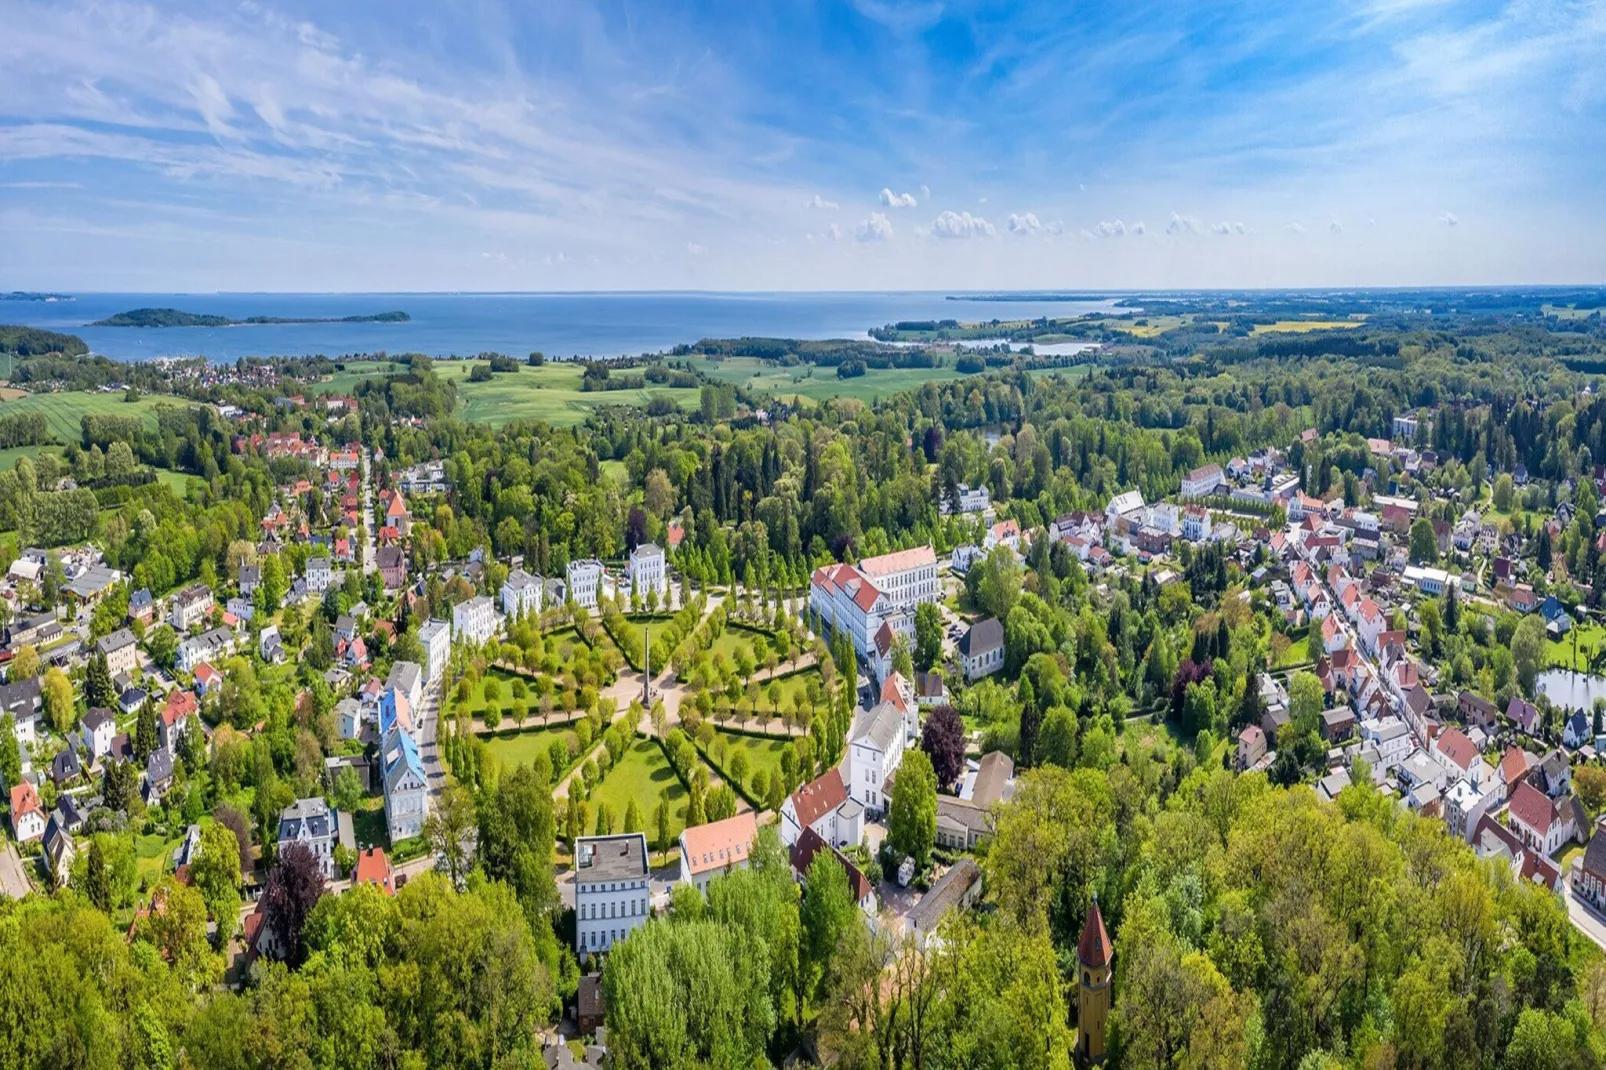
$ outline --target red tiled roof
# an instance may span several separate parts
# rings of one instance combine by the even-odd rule
[[[198,712],[198,703],[193,693],[187,690],[176,690],[169,694],[166,704],[162,713],[162,720],[164,724],[170,727],[191,714]]]
[[[1080,962],[1086,965],[1098,967],[1107,966],[1110,962],[1112,954],[1111,943],[1096,898],[1090,904],[1078,950],[1078,957]]]
[[[1458,729],[1452,727],[1444,730],[1435,741],[1435,745],[1441,754],[1465,772],[1478,757],[1477,749],[1470,739]]]
[[[1548,831],[1554,816],[1554,809],[1549,798],[1524,779],[1511,794],[1509,809],[1510,816],[1542,835]]]
[[[695,875],[745,862],[757,831],[756,813],[749,811],[723,820],[699,826],[689,827],[684,830],[682,840],[685,849],[682,863]]]
[[[800,788],[791,797],[799,824],[805,829],[811,826],[823,816],[846,801],[847,794],[839,768],[833,767],[824,774]]]
[[[354,883],[359,885],[366,883],[374,884],[390,895],[395,894],[391,864],[382,848],[375,847],[361,851],[357,862]]]
[[[1508,747],[1500,762],[1500,773],[1504,781],[1509,787],[1515,784],[1525,776],[1531,765],[1528,754],[1518,747]]]
[[[23,816],[31,812],[39,812],[41,808],[40,799],[32,782],[24,781],[10,788],[10,809],[13,825]]]

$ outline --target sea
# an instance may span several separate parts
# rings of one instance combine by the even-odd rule
[[[553,358],[602,358],[660,352],[704,338],[755,336],[811,339],[866,338],[871,328],[902,320],[955,319],[964,322],[1071,316],[1111,310],[1117,298],[1060,300],[1035,294],[986,295],[939,292],[660,292],[477,293],[237,293],[177,294],[83,293],[62,301],[0,300],[0,321],[76,334],[96,353],[118,361],[200,356],[223,364],[244,357],[423,353],[437,358],[495,352],[521,357],[538,349]],[[231,317],[333,318],[401,310],[412,318],[406,323],[318,323],[189,328],[89,327],[92,321],[147,306]]]

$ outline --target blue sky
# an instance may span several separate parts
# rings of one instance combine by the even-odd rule
[[[634,3],[142,3],[0,0],[0,288],[105,290],[882,289],[1385,285],[1606,281],[1606,2],[1128,3]]]

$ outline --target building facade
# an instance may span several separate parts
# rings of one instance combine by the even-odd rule
[[[489,596],[477,596],[453,606],[453,641],[482,645],[496,634],[497,618],[495,605]]]
[[[604,569],[600,562],[594,559],[586,559],[569,563],[566,575],[569,598],[584,609],[596,609],[601,591],[601,583]]]
[[[596,955],[607,952],[614,944],[645,923],[650,916],[650,876],[645,835],[638,832],[611,836],[581,837],[576,841],[574,878],[576,923],[576,953]]]

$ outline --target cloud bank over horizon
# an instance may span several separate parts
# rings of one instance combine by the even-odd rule
[[[1055,3],[781,4],[761,27],[730,19],[722,7],[481,3],[445,9],[415,0],[339,5],[251,0],[236,4],[13,0],[0,11],[0,290],[898,289],[1096,288],[1601,282],[1606,273],[1606,0],[1545,5],[1375,2],[1365,7],[1094,3],[1071,14]]]

